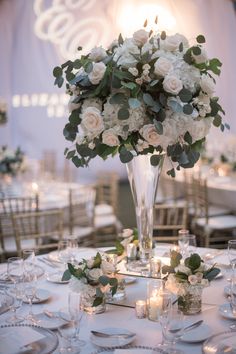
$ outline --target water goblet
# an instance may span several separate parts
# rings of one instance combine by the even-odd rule
[[[231,279],[230,294],[230,303],[232,312],[235,317],[236,315],[236,278],[234,274]]]
[[[35,271],[35,250],[33,249],[24,249],[26,250],[22,250],[22,254],[24,265],[24,271],[28,272]]]
[[[17,315],[16,311],[22,306],[22,303],[24,295],[24,288],[22,282],[20,282],[16,284],[13,289],[10,290],[9,293],[13,298],[13,303],[10,308],[13,313],[13,316],[9,317],[6,321],[9,323],[16,324],[21,322],[25,320],[24,319],[22,316]]]
[[[81,322],[83,316],[83,312],[81,308],[81,295],[77,293],[73,292],[70,292],[68,295],[68,310],[70,315],[70,319],[73,321],[75,330],[73,339],[75,340],[77,345],[79,346],[83,346],[87,343],[86,342],[79,339],[79,334]]]
[[[34,324],[36,324],[38,323],[38,319],[34,316],[32,308],[33,300],[35,297],[37,289],[37,277],[35,273],[33,272],[29,272],[24,274],[24,293],[26,298],[30,305],[29,312],[26,318],[28,320]]]
[[[23,273],[23,260],[19,257],[9,257],[7,261],[7,273],[8,277],[16,287],[17,281],[18,283],[21,279],[22,281]]]
[[[236,262],[236,240],[229,240],[228,243],[228,255],[230,263],[232,269],[233,275],[234,277],[234,273]]]

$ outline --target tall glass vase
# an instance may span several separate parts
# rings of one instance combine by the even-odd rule
[[[148,264],[151,256],[152,250],[153,228],[153,207],[155,202],[158,183],[164,159],[164,154],[160,155],[160,163],[156,166],[151,165],[150,159],[153,154],[148,154],[146,155],[139,155],[133,158],[130,162],[126,164],[129,181],[135,206],[136,218],[139,238],[140,258],[139,266],[144,266]]]

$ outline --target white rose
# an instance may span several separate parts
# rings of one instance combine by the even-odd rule
[[[147,124],[149,125],[145,125],[141,128],[140,133],[143,137],[150,145],[154,146],[158,146],[160,143],[160,136],[157,132],[155,126],[152,124]]]
[[[135,32],[134,31],[133,38],[134,40],[137,45],[140,46],[144,45],[148,40],[149,36],[149,33],[143,29],[141,29],[139,30]]]
[[[201,48],[201,53],[200,55],[196,55],[192,54],[193,58],[194,58],[196,63],[198,64],[206,62],[208,59],[207,54],[204,48]]]
[[[193,143],[194,142],[203,139],[209,132],[211,126],[212,120],[212,118],[208,117],[210,118],[206,118],[199,120],[193,120],[192,124],[189,124],[188,130],[192,138]]]
[[[87,276],[90,280],[94,281],[98,281],[99,277],[103,275],[102,269],[98,268],[94,268],[92,269],[87,272]]]
[[[215,84],[212,78],[207,75],[208,74],[203,74],[201,77],[200,81],[200,85],[203,92],[206,93],[210,95],[214,93],[215,89]]]
[[[136,60],[132,54],[140,55],[140,50],[133,39],[134,38],[127,38],[126,40],[125,38],[123,45],[116,48],[115,53],[113,59],[117,64],[118,66],[122,66],[128,68],[133,67],[138,63],[137,58]]]
[[[124,238],[131,237],[133,234],[133,230],[131,229],[123,229],[121,237],[122,236]]]
[[[107,55],[105,49],[100,46],[101,47],[95,47],[92,49],[90,55],[89,53],[89,57],[92,61],[97,62],[98,62],[104,59]]]
[[[196,285],[198,283],[198,279],[196,275],[189,275],[188,278],[189,283],[192,285]]]
[[[191,274],[191,270],[189,268],[182,264],[181,264],[175,268],[175,272],[179,272],[183,273],[187,275],[190,275]]]
[[[186,38],[182,35],[177,33],[175,35],[167,36],[165,40],[163,41],[164,43],[164,48],[169,51],[175,51],[179,49],[179,46],[181,42],[182,42],[184,46],[188,46],[188,42]]]
[[[102,135],[102,142],[107,145],[110,146],[118,146],[120,142],[119,143],[119,139],[114,130],[111,128],[112,129],[105,130]]]
[[[93,107],[89,107],[85,109],[81,116],[82,120],[82,124],[84,128],[88,130],[90,132],[95,132],[100,131],[104,128],[103,121],[100,111],[97,108]]]
[[[72,102],[78,97],[74,95],[72,96],[71,97],[68,103],[68,109],[70,113],[75,110],[79,108],[81,104],[82,103],[76,103]]]
[[[182,90],[183,86],[182,81],[175,76],[173,75],[169,75],[167,76],[166,76],[163,82],[163,87],[165,91],[176,95]]]
[[[163,77],[167,75],[173,68],[173,66],[171,62],[167,59],[163,57],[161,57],[155,62],[154,67],[154,72],[155,74]]]
[[[103,62],[93,63],[93,68],[91,72],[89,73],[88,77],[91,83],[95,85],[99,83],[102,79],[106,70],[106,66]]]
[[[200,281],[201,281],[203,277],[203,273],[199,272],[196,272],[195,275],[200,283]]]
[[[88,260],[87,261],[87,266],[90,270],[91,269],[94,263],[94,259],[90,259]]]
[[[107,261],[103,260],[101,264],[101,268],[104,274],[108,274],[113,273],[115,272],[115,268],[114,265]]]

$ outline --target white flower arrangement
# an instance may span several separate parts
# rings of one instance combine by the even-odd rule
[[[1,148],[0,146],[0,175],[9,175],[14,176],[21,172],[23,172],[26,168],[24,153],[22,152],[20,148],[18,148],[15,150],[10,149],[6,146],[2,146]]]
[[[2,125],[6,123],[7,121],[7,105],[6,101],[2,98],[0,96],[0,125]]]
[[[68,269],[64,272],[62,280],[71,280],[69,285],[72,291],[82,294],[83,298],[83,307],[92,306],[96,307],[103,303],[106,293],[110,292],[112,296],[116,293],[118,285],[118,281],[115,276],[115,268],[107,259],[105,255],[102,256],[99,252],[95,256],[90,259],[86,260],[85,259],[77,265],[73,265],[68,262]]]
[[[193,167],[200,157],[201,147],[204,142],[212,124],[223,129],[229,128],[228,124],[223,124],[222,119],[223,110],[214,94],[215,88],[215,80],[213,74],[220,75],[221,62],[217,58],[209,59],[204,48],[205,39],[203,35],[197,36],[195,44],[190,46],[187,39],[181,34],[167,35],[164,31],[160,33],[148,32],[143,28],[134,33],[132,38],[123,39],[121,35],[106,50],[101,47],[95,47],[86,55],[82,55],[74,61],[70,60],[60,66],[54,67],[55,84],[61,87],[66,77],[67,92],[70,96],[69,107],[70,114],[69,120],[64,129],[64,137],[73,143],[71,147],[65,150],[66,157],[72,160],[77,167],[87,166],[90,160],[98,156],[105,159],[118,153],[122,162],[126,163],[132,160],[134,156],[147,153],[158,154],[164,151],[171,161],[173,167],[167,173],[174,177],[176,169]],[[154,155],[151,159],[151,164],[155,165],[159,164],[159,159]]]
[[[107,251],[107,253],[117,254],[118,256],[122,256],[125,254],[126,250],[128,244],[133,243],[136,245],[134,246],[138,246],[139,241],[138,240],[138,232],[136,228],[132,229],[126,228],[128,229],[123,229],[122,233],[119,235],[119,239],[115,242],[115,249],[110,249],[112,250]]]

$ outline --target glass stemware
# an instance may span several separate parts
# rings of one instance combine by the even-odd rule
[[[38,322],[37,318],[34,316],[32,308],[33,300],[35,297],[37,289],[37,277],[35,273],[33,272],[29,272],[24,274],[24,293],[26,298],[29,303],[30,306],[28,315],[27,315],[26,319],[35,324]]]
[[[22,250],[22,255],[24,263],[24,270],[27,272],[35,271],[35,250],[33,249]]]
[[[9,257],[7,261],[7,273],[8,277],[16,287],[17,281],[18,283],[21,279],[22,281],[23,273],[23,260],[19,257]]]
[[[24,289],[22,283],[18,282],[14,287],[14,288],[9,291],[9,294],[13,297],[14,301],[10,308],[13,313],[13,316],[6,319],[8,320],[5,320],[9,323],[16,324],[21,322],[24,321],[24,317],[17,315],[16,311],[22,306],[22,303],[24,295]]]
[[[228,243],[228,255],[232,270],[233,274],[234,277],[235,266],[236,264],[236,240],[229,240]]]
[[[192,234],[186,233],[187,234],[182,233],[184,234],[179,234],[178,239],[178,245],[179,245],[182,256],[185,257],[196,252],[197,245],[196,240],[196,236]]]

